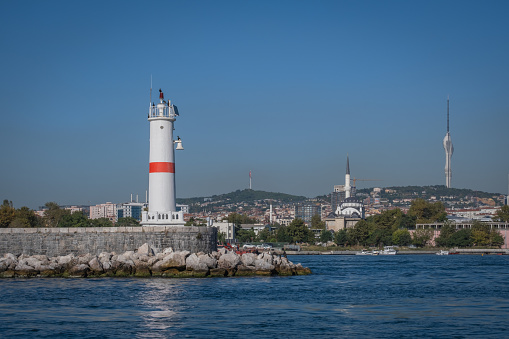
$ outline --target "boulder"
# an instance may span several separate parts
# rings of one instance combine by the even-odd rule
[[[233,252],[228,252],[228,253],[221,255],[221,256],[218,261],[218,268],[233,269],[235,269],[240,262],[240,256]]]
[[[208,271],[209,268],[206,263],[200,261],[199,257],[195,254],[193,253],[186,258],[186,270],[191,271]]]
[[[104,272],[103,266],[101,262],[99,261],[98,257],[93,257],[89,262],[88,264],[90,268],[91,271],[95,274],[100,274]]]
[[[149,266],[147,262],[139,260],[134,260],[134,270],[135,268],[134,276],[139,277],[150,277],[151,275],[151,271]]]
[[[255,262],[255,261],[257,258],[256,254],[252,253],[243,253],[241,257],[242,264],[246,266],[254,266]]]
[[[227,276],[228,272],[227,270],[220,268],[212,268],[214,269],[210,269],[209,274],[210,277],[223,277]]]
[[[74,265],[68,269],[65,275],[69,277],[86,277],[89,270],[89,266],[85,264],[76,264],[78,265]]]
[[[275,266],[271,263],[262,259],[256,259],[254,263],[254,266],[257,271],[271,271],[275,269]]]
[[[174,268],[180,270],[184,270],[186,267],[186,259],[190,252],[186,251],[181,252],[172,252],[166,255],[162,260],[158,261],[152,266],[152,270],[157,271],[163,271]]]
[[[12,264],[15,263],[17,264],[17,261],[15,261],[9,258],[1,258],[0,261],[0,272],[2,272],[7,271]]]
[[[24,277],[28,277],[37,275],[39,272],[34,269],[34,267],[28,265],[23,262],[23,260],[20,260],[22,261],[18,263],[15,268],[15,272],[16,276]]]
[[[147,243],[145,243],[137,249],[137,253],[143,255],[150,256],[154,256],[155,254],[155,253],[152,247]]]
[[[90,254],[83,254],[85,255],[80,255],[76,258],[77,262],[77,264],[88,264],[88,262],[94,257]]]
[[[198,255],[200,262],[206,264],[209,269],[216,268],[217,266],[217,259],[216,259],[212,256],[208,254],[201,254],[203,255]]]
[[[241,264],[237,266],[237,270],[235,274],[235,276],[251,276],[256,275],[256,270],[254,266],[249,266]]]
[[[3,258],[10,259],[14,261],[17,261],[18,260],[16,256],[11,253],[7,253],[5,254],[4,254]]]
[[[57,260],[59,266],[64,267],[73,266],[76,261],[74,256],[72,253],[66,256],[61,256],[57,257],[58,262]]]

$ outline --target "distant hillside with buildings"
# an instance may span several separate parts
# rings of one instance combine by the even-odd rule
[[[409,205],[412,200],[419,198],[429,201],[441,201],[447,208],[469,208],[483,206],[500,206],[504,204],[504,195],[497,193],[491,193],[480,191],[476,191],[469,189],[447,188],[443,185],[437,185],[433,186],[414,186],[396,187],[374,188],[358,189],[356,192],[357,197],[367,199],[366,203],[376,203],[382,205],[387,205],[397,207],[404,207]]]
[[[238,190],[234,192],[206,197],[184,198],[177,199],[177,203],[189,206],[190,213],[193,213],[206,210],[207,211],[215,211],[215,209],[228,210],[226,211],[238,212],[238,208],[239,204],[243,205],[246,207],[251,207],[262,203],[266,205],[273,201],[279,204],[289,204],[304,201],[309,199],[303,196],[297,196],[283,193],[269,192],[247,189],[242,190]]]

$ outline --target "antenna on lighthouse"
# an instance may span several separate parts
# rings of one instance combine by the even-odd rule
[[[151,73],[151,78],[150,89],[150,93],[149,108],[152,104],[152,98],[151,100],[152,94],[152,75]]]

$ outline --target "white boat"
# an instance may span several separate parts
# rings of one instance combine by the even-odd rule
[[[363,250],[360,251],[362,252],[356,252],[355,255],[377,255],[379,254],[378,251],[368,251],[363,249]]]
[[[397,253],[397,251],[391,246],[385,246],[383,250],[381,252],[380,250],[380,255],[396,255]]]
[[[449,251],[444,250],[440,250],[440,252],[437,252],[436,255],[449,255]]]

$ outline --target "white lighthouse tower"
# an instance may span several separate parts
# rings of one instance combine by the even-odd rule
[[[148,121],[150,122],[150,145],[149,168],[149,190],[148,211],[143,211],[141,224],[144,226],[179,226],[184,225],[183,212],[181,211],[177,212],[176,207],[175,178],[175,164],[174,151],[176,145],[176,149],[183,149],[181,141],[179,137],[175,141],[173,137],[174,123],[178,115],[178,110],[176,106],[171,104],[170,100],[165,101],[163,92],[160,89],[159,102],[157,105],[151,103],[149,109]]]

